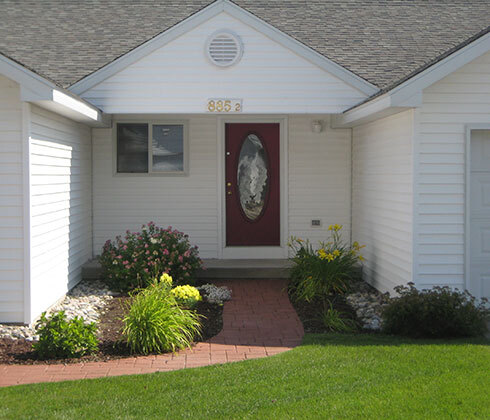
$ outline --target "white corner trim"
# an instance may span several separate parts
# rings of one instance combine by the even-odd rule
[[[359,105],[347,111],[341,115],[334,116],[334,121],[333,126],[340,128],[347,127],[351,127],[399,112],[408,108],[419,107],[422,103],[423,90],[482,55],[490,51],[490,33],[487,33],[466,46],[460,49],[399,85],[386,93],[367,102]]]
[[[470,192],[471,172],[471,136],[473,130],[490,130],[490,124],[481,123],[479,124],[467,124],[465,127],[465,203],[464,232],[464,283],[466,291],[470,289],[471,271],[471,257],[470,253],[471,245],[471,196]]]
[[[159,48],[222,12],[225,12],[267,36],[273,40],[347,83],[368,97],[379,91],[377,87],[343,67],[332,61],[288,35],[262,20],[256,16],[228,0],[218,0],[182,21],[169,29],[144,43],[117,59],[72,85],[69,90],[79,95]]]
[[[32,320],[31,301],[31,210],[31,193],[30,188],[31,182],[30,159],[30,146],[31,124],[31,104],[23,102],[22,107],[22,162],[23,184],[23,246],[24,250],[23,257],[24,258],[23,265],[24,294],[23,321],[26,324],[30,324]]]

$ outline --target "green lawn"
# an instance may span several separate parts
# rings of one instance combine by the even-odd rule
[[[238,363],[164,373],[47,384],[26,385],[0,389],[0,419],[160,419],[344,419],[453,419],[490,418],[490,348],[488,341],[478,340],[431,341],[407,340],[382,336],[350,335],[307,335],[302,346],[278,356]]]

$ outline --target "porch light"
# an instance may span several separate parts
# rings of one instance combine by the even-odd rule
[[[318,120],[313,120],[311,124],[311,128],[313,133],[321,133],[322,131],[322,121]]]

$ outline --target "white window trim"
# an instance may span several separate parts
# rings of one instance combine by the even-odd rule
[[[126,118],[119,120],[115,120],[112,127],[113,176],[120,177],[134,177],[171,176],[189,176],[189,120],[174,120],[141,118],[131,119]],[[148,124],[148,172],[117,172],[117,126],[119,124]],[[183,171],[153,171],[152,166],[152,144],[153,126],[155,125],[179,125],[183,126],[183,133],[184,167]]]

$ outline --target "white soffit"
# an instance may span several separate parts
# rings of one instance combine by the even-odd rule
[[[108,119],[99,109],[80,98],[76,97],[73,93],[63,90],[47,80],[10,59],[0,54],[0,73],[19,84],[21,93],[21,101],[30,102],[71,119],[80,122],[95,126],[107,125]]]

